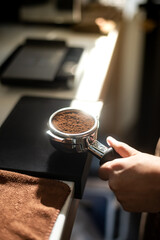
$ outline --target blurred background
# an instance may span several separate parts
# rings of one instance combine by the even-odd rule
[[[153,154],[160,132],[160,69],[159,65],[160,59],[160,0],[154,0],[143,1],[137,0],[80,0],[18,0],[12,1],[6,0],[0,2],[0,25],[9,22],[44,25],[46,24],[69,28],[76,32],[85,33],[107,35],[109,31],[116,27],[119,33],[118,40],[114,53],[109,73],[109,85],[103,93],[104,104],[100,120],[99,140],[105,144],[105,139],[107,135],[112,135],[138,149]],[[83,198],[80,202],[71,238],[73,240],[88,240],[92,239],[101,240],[137,240],[140,223],[140,215],[135,213],[128,213],[123,210],[108,187],[106,183],[98,179],[99,162],[93,157],[90,171]]]

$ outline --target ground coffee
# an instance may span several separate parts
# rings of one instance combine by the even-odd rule
[[[93,126],[95,122],[94,118],[91,116],[86,114],[79,110],[65,110],[63,111],[58,113],[53,117],[52,122],[53,126],[58,130],[65,133],[72,134],[77,134],[85,132],[91,129]]]

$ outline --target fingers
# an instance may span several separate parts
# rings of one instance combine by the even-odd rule
[[[125,143],[118,141],[112,137],[110,136],[108,137],[107,138],[107,142],[110,146],[114,148],[117,153],[118,153],[123,157],[127,157],[132,156],[138,153],[139,152],[135,149],[131,147]]]
[[[98,174],[101,179],[104,180],[108,180],[109,178],[109,177],[111,170],[110,166],[110,162],[108,162],[104,164],[99,168],[99,170]]]
[[[99,170],[98,174],[99,172],[99,177],[103,180],[108,180],[112,178],[113,176],[117,175],[117,173],[123,170],[126,166],[126,159],[128,158],[118,158],[120,159],[115,159],[111,161],[109,161],[100,166]]]
[[[109,180],[112,175],[117,171],[121,170],[125,168],[127,162],[126,161],[128,157],[135,156],[135,155],[140,152],[131,147],[125,143],[118,141],[112,137],[108,137],[107,140],[108,144],[115,149],[115,151],[121,155],[123,157],[118,159],[118,158],[108,162],[104,163],[99,169],[99,177],[103,180]]]

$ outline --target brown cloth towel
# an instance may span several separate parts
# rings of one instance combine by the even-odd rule
[[[66,199],[70,192],[70,189],[68,185],[62,182],[56,180],[34,177],[14,172],[0,170],[0,240],[47,240],[49,237],[52,229],[59,213],[64,204]]]

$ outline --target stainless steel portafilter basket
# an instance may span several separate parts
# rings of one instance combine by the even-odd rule
[[[51,143],[56,149],[66,152],[71,152],[69,153],[75,152],[80,153],[88,151],[92,153],[94,155],[99,159],[100,159],[100,164],[102,164],[113,159],[118,157],[119,159],[120,155],[111,147],[108,147],[100,143],[97,139],[97,133],[99,125],[99,121],[98,121],[97,117],[86,112],[80,109],[68,107],[67,108],[63,108],[55,112],[50,116],[48,124],[49,128],[47,132],[48,135]],[[77,115],[81,114],[88,117],[93,120],[92,121],[92,126],[86,131],[79,132],[77,133],[73,133],[65,131],[58,129],[53,120],[58,117],[60,113],[64,114],[71,113],[76,111]],[[66,119],[66,124],[70,120]],[[79,121],[77,118],[77,122]]]

